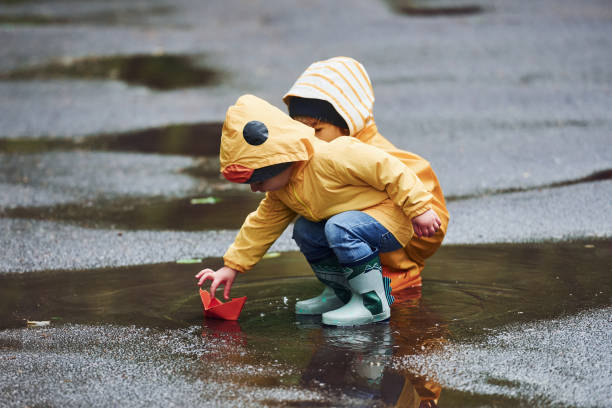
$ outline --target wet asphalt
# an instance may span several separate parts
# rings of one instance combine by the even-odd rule
[[[549,242],[608,240],[612,235],[612,181],[612,6],[607,0],[569,1],[429,1],[432,6],[480,4],[480,13],[461,15],[404,15],[398,12],[399,1],[344,1],[304,3],[295,1],[215,2],[154,0],[149,2],[93,1],[0,1],[0,274],[7,279],[19,275],[72,270],[82,280],[94,269],[173,262],[186,258],[219,258],[232,240],[242,217],[257,205],[244,189],[222,182],[215,170],[215,158],[196,155],[186,146],[143,151],[89,144],[87,140],[176,124],[221,123],[227,107],[241,94],[253,93],[284,109],[280,98],[306,66],[314,61],[342,54],[358,59],[368,70],[376,94],[375,116],[380,132],[398,146],[429,159],[442,184],[452,218],[445,246],[499,243],[522,245]],[[254,406],[322,401],[329,397],[293,384],[284,388],[254,381],[240,395],[209,378],[193,378],[197,367],[186,348],[196,347],[201,358],[209,344],[195,344],[176,331],[147,337],[146,328],[78,325],[48,329],[62,344],[42,342],[37,331],[14,329],[0,331],[1,406],[58,405],[224,406],[231,400]],[[432,357],[439,382],[452,389],[483,395],[499,394],[538,406],[608,406],[611,399],[610,300],[600,309],[534,323],[526,329],[514,326],[481,342],[455,343]],[[164,90],[125,81],[114,70],[110,77],[44,77],[45,65],[95,57],[184,54],[201,66],[223,74],[212,84]],[[221,197],[219,205],[199,205],[203,214],[189,213],[188,222],[178,222],[176,217],[135,222],[135,214],[149,206],[184,212],[191,198]],[[289,229],[272,247],[274,252],[296,251]],[[515,356],[530,350],[536,354],[516,364],[500,350]],[[162,352],[142,355],[142,349],[170,346],[165,360]],[[24,68],[38,72],[17,80],[9,75]],[[102,353],[116,340],[127,344],[115,348],[117,355]],[[568,341],[576,330],[583,332],[581,346]],[[482,370],[461,369],[474,359],[481,361]],[[518,367],[515,371],[493,370],[502,362]],[[420,364],[418,355],[412,360],[395,359],[394,364]],[[556,361],[545,369],[528,361]],[[101,338],[90,350],[83,340]],[[165,334],[176,344],[159,346]],[[465,406],[487,406],[485,398]],[[536,346],[547,332],[546,347]],[[71,388],[75,376],[86,380]],[[404,2],[423,7],[426,1]]]

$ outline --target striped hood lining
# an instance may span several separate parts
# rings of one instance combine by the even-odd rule
[[[310,65],[299,77],[283,98],[283,102],[289,106],[289,102],[292,97],[298,97],[324,100],[330,102],[349,127],[350,135],[354,135],[373,121],[373,114],[374,94],[370,79],[363,65],[350,57],[335,57],[330,59],[316,62]]]

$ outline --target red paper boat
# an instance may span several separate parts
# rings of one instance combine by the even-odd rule
[[[199,291],[202,302],[204,306],[204,315],[208,317],[226,320],[237,320],[247,298],[246,297],[235,298],[226,303],[222,303],[217,297],[212,298],[209,292],[201,289]]]

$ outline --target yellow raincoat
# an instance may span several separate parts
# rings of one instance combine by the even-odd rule
[[[313,63],[304,71],[282,100],[288,105],[292,97],[320,99],[330,102],[346,122],[349,128],[350,135],[365,143],[378,147],[398,158],[406,165],[415,172],[425,187],[433,196],[431,205],[442,221],[441,229],[432,237],[413,237],[403,249],[380,255],[383,266],[383,274],[391,279],[393,291],[422,284],[420,274],[424,267],[425,259],[433,255],[442,243],[449,221],[449,215],[439,182],[429,162],[416,154],[398,149],[379,133],[373,117],[374,94],[371,82],[364,67],[356,60],[346,57],[336,57],[330,59]]]
[[[222,132],[220,158],[221,172],[228,180],[245,182],[249,173],[255,169],[285,162],[300,162],[293,169],[289,183],[280,190],[268,192],[255,211],[248,215],[235,240],[223,257],[225,265],[242,272],[251,269],[298,214],[311,221],[317,222],[342,212],[352,210],[361,210],[369,214],[389,230],[402,245],[408,245],[413,235],[411,219],[430,209],[433,197],[426,189],[414,172],[393,156],[350,137],[341,137],[328,144],[316,138],[313,129],[294,120],[267,102],[252,95],[244,95],[228,109]],[[250,145],[243,131],[251,123],[263,124],[267,130],[267,139]]]

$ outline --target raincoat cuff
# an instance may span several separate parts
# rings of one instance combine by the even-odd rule
[[[238,271],[241,273],[242,273],[246,272],[246,268],[224,257],[223,259],[224,261],[224,266],[226,266]]]
[[[409,217],[411,220],[420,215],[433,208],[430,203],[427,203],[427,204],[423,206],[416,209],[417,210],[412,211]]]

